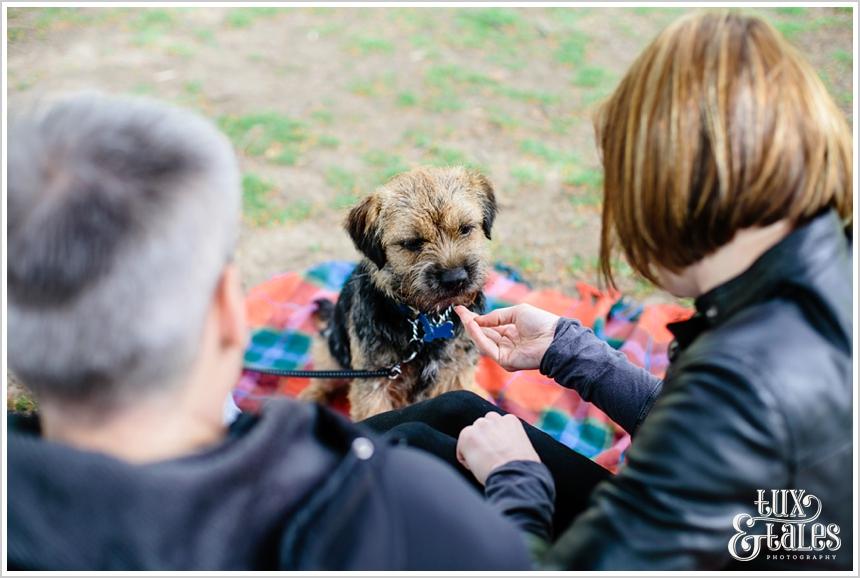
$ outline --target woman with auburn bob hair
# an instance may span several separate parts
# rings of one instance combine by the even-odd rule
[[[616,476],[469,392],[456,392],[367,420],[371,427],[392,432],[470,471],[492,501],[530,537],[544,566],[569,569],[850,569],[852,565],[852,283],[850,234],[852,214],[852,146],[848,125],[809,64],[764,21],[731,13],[699,13],[677,20],[644,50],[595,118],[597,141],[605,171],[601,259],[603,276],[612,284],[611,255],[617,246],[638,273],[676,296],[696,298],[693,318],[670,326],[674,336],[668,372],[662,382],[634,365],[577,322],[523,304],[479,316],[459,307],[458,316],[479,348],[509,370],[538,369],[599,407],[634,437],[624,462]]]

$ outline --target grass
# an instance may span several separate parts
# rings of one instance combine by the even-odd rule
[[[7,399],[7,409],[20,414],[28,415],[32,414],[38,410],[38,405],[36,401],[26,393],[21,393],[12,399]]]
[[[580,87],[589,88],[599,87],[607,78],[608,76],[605,70],[601,68],[588,66],[578,69],[574,75],[573,84]]]
[[[243,200],[243,214],[252,225],[263,226],[301,221],[310,217],[312,213],[312,206],[307,200],[299,200],[284,204],[278,202],[275,198],[275,185],[253,173],[245,173],[242,178]]]
[[[347,87],[350,92],[359,96],[374,97],[390,91],[394,88],[396,80],[393,72],[388,72],[383,74],[371,76],[363,78],[356,78],[351,81]]]
[[[226,22],[230,27],[239,29],[249,27],[255,23],[258,19],[265,17],[270,17],[278,14],[279,9],[271,7],[250,7],[246,8],[239,8],[230,10],[227,14],[226,18]]]
[[[398,155],[392,154],[382,150],[377,149],[366,152],[364,156],[364,161],[374,169],[374,176],[372,186],[376,186],[389,180],[396,175],[409,169],[411,167]]]
[[[574,67],[582,65],[585,60],[588,41],[588,36],[582,32],[576,31],[571,31],[566,34],[559,44],[559,46],[555,52],[554,57],[556,61],[562,64]]]
[[[484,46],[488,43],[498,43],[500,39],[523,25],[521,15],[514,10],[501,8],[484,8],[480,9],[465,9],[457,11],[455,21],[464,42],[470,46]]]
[[[425,108],[430,111],[436,113],[454,112],[462,110],[465,105],[456,92],[452,90],[447,90],[441,94],[430,97],[425,101]]]
[[[523,125],[521,121],[508,112],[498,107],[491,107],[488,112],[488,118],[489,122],[503,129],[515,129]]]
[[[352,39],[349,45],[350,51],[365,55],[374,53],[389,54],[394,52],[395,47],[393,43],[385,39],[376,37],[366,36],[359,36]]]
[[[251,222],[260,224],[271,215],[272,211],[271,202],[269,198],[270,194],[274,189],[274,185],[270,182],[263,179],[257,175],[252,173],[246,173],[242,179],[243,201],[243,213]]]
[[[576,156],[571,153],[558,150],[544,143],[543,140],[533,139],[527,139],[520,142],[520,150],[527,155],[539,158],[553,164],[565,162],[572,162],[576,160]]]
[[[510,174],[519,187],[530,186],[538,186],[543,185],[545,178],[544,170],[536,165],[530,164],[519,164],[511,168]]]
[[[315,110],[310,113],[310,117],[315,121],[325,125],[331,125],[334,121],[334,114],[330,110],[326,109],[318,109],[320,110]]]
[[[275,112],[264,112],[237,117],[225,116],[219,119],[219,126],[239,150],[252,157],[264,158],[278,164],[290,165],[295,164],[300,152],[299,146],[307,140],[308,134],[304,123]]]
[[[543,268],[539,259],[525,249],[517,246],[499,245],[493,248],[493,255],[494,261],[498,261],[510,265],[524,274],[532,274],[540,272]]]
[[[161,40],[164,35],[174,27],[176,23],[175,12],[168,9],[152,8],[138,10],[138,16],[132,20],[130,25],[133,32],[133,42],[140,46],[144,46],[153,44]]]
[[[325,173],[325,182],[341,193],[347,193],[351,194],[355,192],[357,188],[356,184],[357,182],[356,176],[353,172],[338,166],[328,167]]]
[[[594,207],[599,206],[602,202],[602,193],[603,175],[602,170],[593,168],[583,168],[576,165],[568,165],[564,167],[563,176],[563,184],[573,189],[569,191],[567,197],[572,206],[579,207]]]
[[[471,94],[489,94],[506,97],[513,100],[546,105],[553,104],[559,101],[558,95],[543,91],[526,89],[518,86],[507,85],[483,73],[459,65],[449,64],[431,66],[424,74],[424,84],[430,90],[436,91],[437,95],[429,100],[435,105],[429,106],[430,110],[437,112],[460,110],[464,106],[459,97],[459,93],[464,92]]]
[[[832,58],[837,62],[847,66],[850,68],[853,63],[853,56],[851,52],[846,50],[841,49],[837,49],[832,52]]]
[[[418,101],[418,97],[413,92],[409,91],[403,91],[398,93],[396,97],[396,102],[398,106],[405,107],[411,107],[416,105]]]
[[[317,139],[317,143],[321,146],[325,148],[333,149],[338,148],[340,144],[340,140],[336,137],[332,135],[320,135]]]
[[[454,148],[435,145],[431,145],[428,150],[425,160],[429,165],[440,167],[461,166],[478,170],[485,170],[479,164],[471,159],[461,150]]]

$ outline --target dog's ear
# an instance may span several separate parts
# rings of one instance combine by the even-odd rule
[[[359,204],[352,208],[347,217],[345,227],[357,249],[370,259],[380,269],[386,264],[386,255],[382,243],[377,221],[379,214],[379,200],[375,193],[364,198]]]
[[[491,239],[491,230],[497,214],[497,205],[493,187],[489,180],[482,174],[473,171],[472,175],[472,181],[479,192],[481,196],[482,208],[483,213],[482,226],[483,231],[487,239]]]

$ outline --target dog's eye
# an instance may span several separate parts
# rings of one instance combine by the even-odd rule
[[[420,238],[415,238],[413,239],[409,239],[401,242],[400,246],[404,249],[411,252],[417,252],[421,250],[425,244],[425,240]]]
[[[470,234],[474,229],[474,225],[470,224],[465,224],[460,227],[459,232],[461,236],[466,236]]]

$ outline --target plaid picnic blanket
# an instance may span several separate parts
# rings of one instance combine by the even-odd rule
[[[632,362],[662,377],[668,364],[667,349],[672,338],[665,324],[690,316],[690,310],[673,304],[640,305],[614,292],[603,292],[585,283],[577,283],[578,296],[569,296],[553,290],[534,290],[513,270],[498,264],[488,278],[485,288],[487,311],[520,303],[528,303],[562,316],[576,318],[617,349],[625,353]],[[613,470],[617,468],[630,441],[629,436],[596,407],[582,400],[575,391],[565,389],[536,371],[507,372],[491,359],[482,356],[477,371],[477,383],[497,405],[541,429],[565,445]],[[336,299],[340,289],[356,263],[331,261],[322,263],[302,273],[292,272],[279,275],[252,289],[245,300],[252,333],[244,361],[259,366],[286,369],[313,369],[310,352],[312,337],[316,331],[312,317],[316,298]],[[234,391],[234,400],[243,411],[257,411],[265,398],[274,395],[296,396],[308,383],[308,379],[286,378],[245,371]],[[348,412],[345,398],[334,403],[337,410]]]

